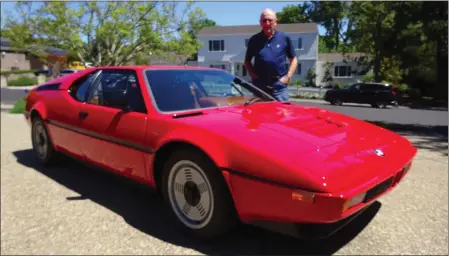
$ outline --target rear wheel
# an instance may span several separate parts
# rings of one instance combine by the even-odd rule
[[[50,165],[56,163],[58,159],[58,153],[54,149],[53,145],[50,139],[46,128],[43,120],[39,117],[34,117],[32,121],[32,127],[31,132],[33,149],[36,157],[42,164],[46,165]]]
[[[338,106],[342,105],[342,101],[338,99],[334,99],[332,100],[331,101],[332,106],[333,105],[337,105]]]
[[[387,103],[379,101],[380,102],[376,102],[370,105],[374,108],[385,108],[387,107]]]
[[[234,225],[237,219],[233,202],[226,184],[221,174],[212,161],[207,158],[204,154],[194,150],[179,150],[172,155],[165,165],[162,176],[162,192],[167,205],[171,214],[184,229],[205,240],[213,239],[226,234]]]

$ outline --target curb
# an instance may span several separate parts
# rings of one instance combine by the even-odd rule
[[[26,90],[30,90],[38,86],[36,85],[34,86],[17,86],[1,87],[4,88],[11,90],[21,90],[25,91]]]
[[[1,107],[1,112],[9,112],[12,108],[13,110],[14,105],[10,104],[3,104],[2,102]]]

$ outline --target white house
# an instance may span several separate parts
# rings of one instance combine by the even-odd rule
[[[203,47],[198,51],[198,62],[189,62],[190,65],[195,65],[221,68],[244,78],[249,78],[246,70],[243,65],[248,41],[251,36],[261,31],[260,25],[245,25],[243,26],[227,26],[207,27],[200,30],[197,36],[199,40],[203,42]],[[292,79],[293,80],[299,79],[304,80],[307,74],[307,70],[310,68],[315,72],[318,55],[318,28],[316,23],[299,23],[295,24],[279,24],[276,29],[289,35],[295,47],[296,54],[299,60],[297,71]]]
[[[345,55],[337,53],[329,54],[318,54],[319,39],[318,26],[316,23],[297,23],[295,24],[278,24],[277,30],[284,32],[289,35],[295,47],[296,54],[299,61],[297,70],[292,80],[306,80],[307,72],[310,68],[316,75],[315,81],[316,85],[323,85],[322,80],[324,76],[325,69],[325,65],[328,61],[333,65],[331,74],[333,77],[333,82],[348,83],[355,82],[362,77],[356,75],[356,71],[360,71],[356,60],[360,53]],[[188,64],[201,66],[221,68],[246,79],[250,79],[243,64],[246,52],[247,43],[250,37],[261,31],[260,25],[242,25],[240,26],[226,26],[206,27],[199,31],[197,38],[203,43],[203,47],[198,51],[198,57],[197,61],[189,61]]]
[[[322,85],[323,86],[327,84],[323,81],[324,75],[325,77],[326,68],[329,68],[330,73],[332,77],[332,84],[335,84],[337,82],[341,84],[347,84],[354,83],[362,79],[363,75],[362,75],[365,67],[359,62],[360,58],[364,55],[361,53],[348,53],[344,54],[340,53],[330,53],[326,54],[319,54],[316,69],[316,86]]]

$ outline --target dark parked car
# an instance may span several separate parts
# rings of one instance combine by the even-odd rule
[[[52,72],[52,70],[48,69],[41,69],[43,70],[38,70],[34,72],[34,74],[35,76],[44,75],[47,77],[51,76]]]
[[[396,93],[394,91],[391,85],[387,84],[379,83],[355,83],[346,88],[342,89],[332,89],[327,91],[324,96],[324,100],[334,105],[341,105],[344,103],[354,103],[369,104],[373,107],[378,108],[385,108],[389,105],[396,106],[398,105]]]

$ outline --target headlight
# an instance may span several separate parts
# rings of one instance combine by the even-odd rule
[[[343,212],[360,203],[363,202],[364,199],[366,195],[366,192],[363,193],[349,199],[344,203],[343,208]]]

